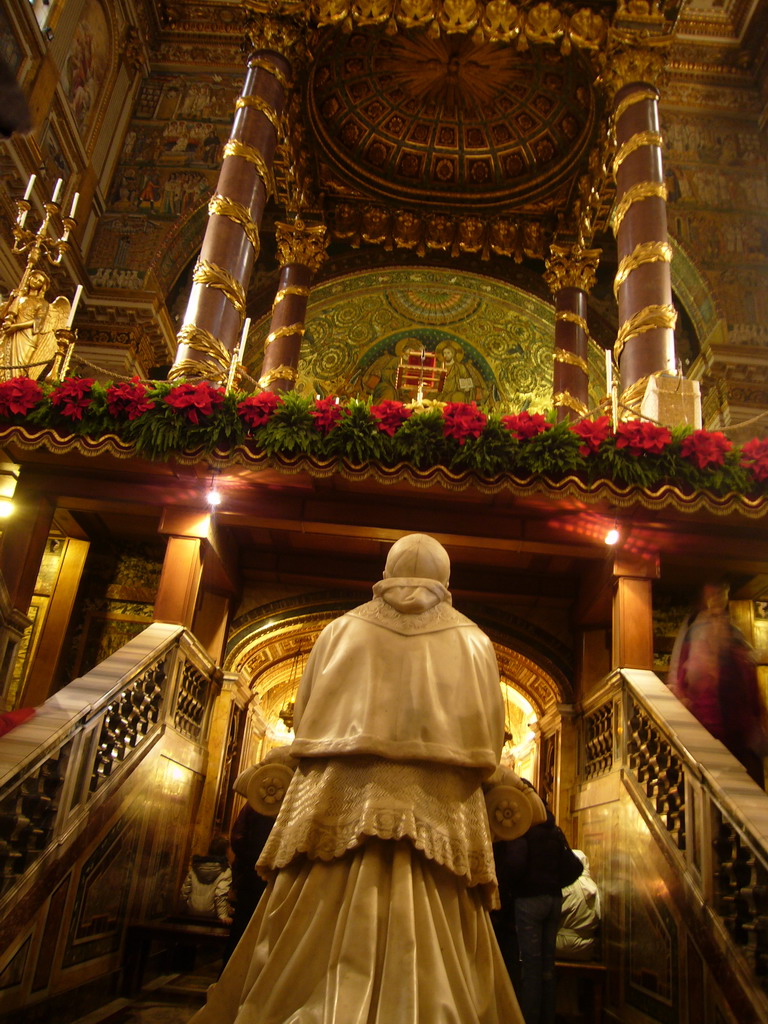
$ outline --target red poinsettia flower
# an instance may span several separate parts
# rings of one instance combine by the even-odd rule
[[[552,426],[542,414],[532,414],[526,411],[520,413],[502,416],[501,421],[505,428],[519,440],[527,440],[540,434]]]
[[[733,447],[732,443],[722,432],[712,432],[704,430],[696,430],[682,441],[680,452],[681,456],[693,462],[702,470],[710,466],[720,466],[724,465],[726,455]]]
[[[266,423],[283,400],[279,394],[268,391],[264,391],[256,395],[250,396],[238,403],[237,409],[240,417],[250,428],[255,429]]]
[[[338,403],[338,399],[332,396],[324,399],[316,399],[314,409],[309,411],[314,420],[317,428],[322,434],[327,434],[333,429],[340,419],[342,415],[342,410]]]
[[[225,399],[225,390],[220,387],[216,387],[204,381],[197,384],[181,384],[174,388],[165,398],[165,402],[172,407],[182,411],[190,423],[196,424],[200,423],[200,416],[206,417],[211,415],[221,406]]]
[[[408,408],[400,401],[386,400],[371,407],[370,411],[372,416],[377,422],[378,429],[392,437],[399,428],[412,414],[412,410]]]
[[[619,423],[616,432],[616,449],[626,448],[629,454],[636,456],[644,454],[660,454],[671,442],[672,438],[671,433],[667,427],[660,426],[644,420],[632,420]]]
[[[50,396],[51,403],[64,417],[75,420],[82,420],[83,413],[92,402],[91,389],[95,379],[89,378],[67,378],[58,384]]]
[[[768,438],[763,439],[755,438],[742,445],[740,465],[749,471],[757,482],[765,482],[768,478]]]
[[[38,381],[27,377],[17,377],[0,383],[0,417],[6,418],[13,415],[25,415],[42,401],[43,397],[42,389]]]
[[[610,418],[606,416],[601,416],[594,420],[584,419],[570,426],[570,430],[578,436],[582,442],[579,447],[579,453],[582,457],[586,457],[593,453],[598,451],[601,445],[612,433]]]
[[[480,436],[487,422],[486,414],[479,410],[475,402],[469,403],[447,403],[443,409],[444,426],[443,431],[445,437],[455,438],[462,446],[468,437],[476,438]]]
[[[143,413],[155,407],[155,402],[147,398],[147,388],[138,377],[133,377],[130,381],[111,385],[107,390],[107,403],[110,414],[115,417],[126,416],[128,420],[135,420]]]

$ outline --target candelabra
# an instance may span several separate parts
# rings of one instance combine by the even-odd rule
[[[25,227],[31,208],[31,197],[37,175],[31,174],[23,199],[17,200],[17,217],[13,229],[13,253],[27,254],[27,264],[19,286],[19,291],[26,285],[26,281],[32,271],[39,268],[44,260],[55,266],[60,264],[63,256],[70,248],[69,239],[76,222],[75,215],[79,200],[79,193],[75,193],[68,216],[60,218],[64,229],[62,234],[57,237],[49,234],[52,219],[60,214],[59,198],[63,183],[61,177],[57,180],[50,200],[43,204],[44,215],[36,232]]]

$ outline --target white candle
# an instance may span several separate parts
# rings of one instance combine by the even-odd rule
[[[79,192],[75,192],[72,201],[71,207],[69,213],[69,218],[74,219],[80,195]]]
[[[78,283],[72,304],[70,308],[69,317],[66,326],[67,329],[71,329],[73,325],[75,315],[83,289],[82,285]]]
[[[59,197],[63,183],[63,179],[60,178],[56,181],[51,199],[51,203],[56,203]]]
[[[613,383],[612,374],[612,351],[609,349],[605,349],[605,362],[606,384],[606,395],[611,395]]]
[[[237,364],[241,364],[243,357],[251,322],[251,318],[246,318],[244,323],[239,347],[237,355]]]
[[[25,201],[29,201],[31,196],[34,185],[36,181],[36,174],[32,173],[30,176],[23,198]]]

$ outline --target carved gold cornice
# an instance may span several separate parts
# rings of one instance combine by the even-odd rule
[[[259,378],[259,385],[263,390],[278,379],[283,379],[295,383],[298,377],[297,369],[286,365],[281,365],[270,370]]]
[[[632,185],[622,196],[615,208],[612,226],[614,235],[618,235],[622,221],[633,204],[651,198],[657,198],[667,201],[667,189],[665,184],[661,182],[644,181]]]
[[[255,109],[264,115],[270,122],[279,136],[282,130],[281,118],[270,104],[260,96],[254,95],[239,96],[235,105],[235,109],[250,108]]]
[[[677,320],[677,314],[673,306],[669,304],[651,304],[635,312],[630,318],[620,325],[614,348],[615,358],[619,359],[628,340],[638,335],[652,330],[663,329],[674,330]]]
[[[556,321],[562,321],[574,324],[582,330],[587,336],[589,335],[588,326],[586,319],[573,311],[567,310],[557,310],[555,316]]]
[[[667,242],[649,241],[636,245],[632,253],[624,257],[620,262],[614,281],[614,295],[618,296],[619,289],[633,271],[643,265],[658,262],[671,263],[673,253],[671,247]]]
[[[633,153],[642,148],[655,146],[661,148],[663,141],[661,134],[654,130],[647,130],[636,133],[626,140],[619,148],[613,160],[613,173],[615,178],[624,161]]]
[[[226,217],[240,226],[254,249],[254,258],[258,257],[260,250],[260,243],[258,227],[251,217],[249,210],[242,204],[216,192],[209,202],[208,207],[209,215],[218,215]]]
[[[228,270],[204,259],[199,258],[193,272],[193,282],[221,290],[232,304],[242,318],[245,310],[245,293],[242,283],[234,278]]]
[[[577,244],[563,246],[554,244],[550,248],[550,256],[546,263],[544,278],[552,293],[555,294],[563,288],[573,287],[589,293],[595,284],[597,269],[601,253],[601,249],[585,249]]]
[[[306,328],[303,322],[296,322],[289,325],[284,325],[275,329],[268,334],[265,340],[264,346],[265,350],[269,345],[282,338],[298,335],[302,338]]]
[[[563,391],[553,395],[553,406],[558,407],[565,407],[570,409],[575,412],[580,416],[585,416],[589,411],[586,405],[580,400],[567,391]]]
[[[243,158],[254,166],[265,187],[268,197],[275,193],[275,184],[273,175],[263,156],[254,146],[237,139],[230,138],[223,149],[223,157],[235,156]]]
[[[313,273],[318,271],[327,257],[326,250],[329,243],[328,233],[324,224],[306,224],[299,219],[292,224],[277,222],[275,226],[279,262],[281,267],[291,264],[299,264],[305,266]]]
[[[555,347],[554,352],[554,361],[574,366],[580,369],[585,375],[589,376],[588,366],[586,360],[575,353],[560,347]]]
[[[307,286],[289,285],[277,291],[272,306],[272,312],[288,296],[294,295],[307,298],[310,294],[310,288]]]

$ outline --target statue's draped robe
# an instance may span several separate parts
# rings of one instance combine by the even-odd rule
[[[374,600],[341,617],[324,630],[312,652],[296,698],[293,753],[300,761],[258,867],[271,882],[225,971],[193,1024],[522,1024],[522,1018],[491,927],[487,910],[498,901],[491,843],[481,784],[495,769],[503,740],[504,715],[495,656],[490,641],[475,625],[452,608],[447,590],[434,580],[394,579],[375,584]]]

